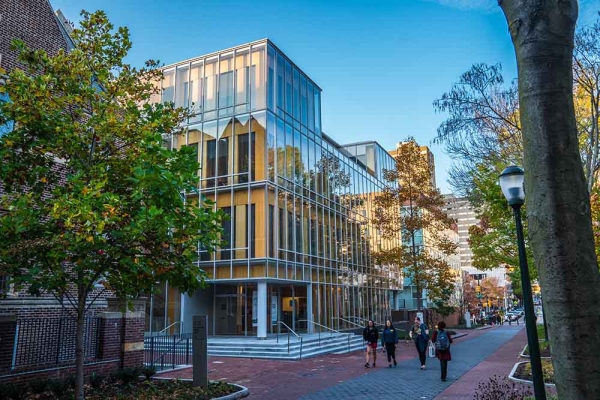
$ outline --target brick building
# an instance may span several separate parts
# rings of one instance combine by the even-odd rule
[[[7,286],[6,280],[0,275],[0,387],[7,382],[20,382],[35,378],[47,378],[74,374],[75,336],[75,321],[66,314],[59,301],[51,295],[35,297]],[[143,338],[145,315],[145,300],[135,302],[134,311],[122,312],[120,303],[105,299],[112,294],[108,293],[105,297],[98,300],[90,310],[86,323],[85,373],[106,372],[119,368],[141,365],[143,361]],[[32,49],[44,49],[51,57],[61,49],[71,50],[74,46],[69,34],[72,27],[59,10],[56,14],[47,0],[10,0],[0,2],[0,67],[8,73],[23,66],[18,60],[18,53],[9,48],[13,39],[21,39]],[[11,130],[12,126],[8,124],[0,127],[0,136]],[[9,101],[9,95],[1,94],[0,101]],[[0,85],[4,84],[6,77],[0,74]],[[0,180],[0,196],[4,191]]]

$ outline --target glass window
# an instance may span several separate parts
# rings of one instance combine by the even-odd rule
[[[190,94],[191,109],[193,114],[189,122],[194,122],[199,121],[201,117],[202,107],[203,79],[203,64],[200,62],[196,62],[191,65],[190,82],[189,88]]]
[[[189,104],[189,66],[187,65],[177,67],[176,73],[175,106],[178,107],[188,108]]]
[[[252,135],[251,139],[252,141],[250,158],[251,162],[251,179],[252,181],[265,179],[265,158],[266,128],[266,119],[265,112],[258,113],[253,113],[251,119],[251,131]],[[255,164],[259,165],[257,169],[255,169]]]
[[[233,54],[227,54],[222,56],[221,54],[219,72],[219,108],[228,108],[233,106],[234,96],[234,87],[233,58]]]
[[[270,204],[268,206],[268,257],[275,257],[274,246],[274,206]]]
[[[295,68],[293,68],[293,116],[295,120],[300,121],[300,80],[299,82],[300,76],[299,71]]]
[[[267,179],[275,183],[275,156],[276,158],[275,149],[275,118],[276,118],[273,114],[269,113],[267,115]]]
[[[250,101],[250,54],[249,49],[245,49],[236,51],[235,66],[235,78],[236,92],[235,105],[236,103],[235,113],[241,113],[249,111]]]
[[[244,183],[249,181],[248,172],[249,174],[250,156],[250,140],[249,133],[250,125],[249,123],[250,119],[249,115],[244,115],[240,116],[236,116],[234,125],[236,145],[235,150],[234,170],[236,177],[234,180],[235,183]]]
[[[292,115],[292,106],[293,86],[292,81],[293,83],[292,72],[292,67],[289,61],[285,59],[285,74],[286,78],[285,91],[285,110],[288,114]]]
[[[251,74],[251,110],[257,110],[264,109],[266,105],[265,70],[265,46],[261,45],[260,47],[252,47]]]
[[[314,87],[312,83],[308,82],[308,91],[307,96],[308,104],[307,108],[308,114],[308,128],[310,131],[314,131],[315,127],[314,118],[315,120],[314,113]]]
[[[162,87],[162,103],[170,102],[174,102],[174,90],[175,68],[170,70],[164,71],[164,77]]]
[[[222,211],[229,217],[223,220],[222,225],[223,232],[221,237],[224,242],[220,249],[220,260],[227,260],[231,259],[231,251],[233,239],[232,230],[232,224],[233,224],[231,207],[221,207]]]
[[[278,53],[277,55],[276,76],[276,92],[277,114],[281,116],[283,115],[282,110],[286,109],[285,108],[285,64],[284,59],[282,55]]]
[[[302,177],[304,170],[302,163],[301,146],[301,135],[298,130],[294,130],[294,147],[293,151],[294,159],[294,178],[295,188],[297,193],[301,193],[302,185]]]
[[[319,90],[315,88],[314,95],[314,99],[315,121],[315,133],[320,136],[321,134],[321,109],[320,92]]]
[[[286,177],[286,164],[285,157],[286,153],[285,146],[285,125],[282,119],[277,118],[276,122],[277,130],[276,135],[277,157],[277,176],[282,177],[278,180],[280,184],[283,184],[283,180],[281,178]]]
[[[205,66],[205,84],[204,107],[204,112],[215,110],[217,106],[217,61],[216,57],[206,61]],[[205,121],[207,118],[205,115]]]
[[[302,125],[307,126],[307,81],[305,76],[301,74],[300,81],[300,85],[301,107],[301,121]]]
[[[202,165],[202,176],[205,181],[203,187],[215,187],[215,182],[214,178],[216,175],[216,159],[217,155],[216,150],[217,126],[217,121],[211,121],[203,124],[203,137],[204,159]]]
[[[293,130],[291,125],[287,124],[285,125],[286,145],[285,151],[286,155],[286,177],[291,180],[293,180],[295,175],[294,174],[294,157]]]
[[[271,111],[276,112],[274,104],[275,90],[275,50],[270,46],[268,46],[267,51],[267,62],[268,66],[267,79],[267,106]]]
[[[309,183],[310,179],[309,174],[309,158],[308,139],[306,135],[302,135],[301,153],[302,159],[303,171],[302,184],[305,189],[304,196],[308,196],[307,190]]]
[[[234,240],[235,246],[235,259],[243,259],[247,258],[247,241],[248,223],[247,219],[248,215],[248,207],[246,203],[241,205],[235,205],[235,219],[234,223],[235,229],[235,236]]]
[[[230,183],[227,176],[230,172],[230,165],[231,157],[229,153],[230,152],[229,143],[232,132],[232,118],[220,119],[218,125],[218,137],[217,160],[217,167],[218,185],[223,186]]]

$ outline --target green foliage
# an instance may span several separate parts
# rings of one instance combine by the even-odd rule
[[[47,292],[65,296],[72,305],[85,303],[85,298],[98,281],[123,299],[150,291],[155,281],[167,280],[184,292],[194,291],[204,283],[205,273],[194,264],[199,244],[210,251],[219,244],[220,224],[223,214],[214,210],[213,204],[205,200],[198,206],[186,198],[198,193],[198,162],[192,148],[171,151],[162,146],[163,137],[179,133],[188,110],[174,108],[172,104],[149,104],[150,97],[156,90],[152,83],[161,78],[157,62],[150,61],[139,71],[122,61],[131,47],[127,28],[120,28],[115,32],[103,12],[83,13],[82,27],[73,32],[77,47],[70,52],[60,51],[52,58],[43,51],[29,50],[23,42],[16,40],[11,44],[28,70],[13,69],[4,88],[10,94],[11,102],[1,104],[1,119],[15,121],[15,129],[0,138],[0,175],[8,195],[0,199],[0,207],[9,211],[0,218],[0,264],[4,275],[11,276],[11,284],[26,286],[33,295]],[[60,170],[66,174],[66,182],[60,182]],[[77,287],[78,298],[74,298],[70,289]]]
[[[62,379],[58,378],[60,379],[53,379],[49,380],[48,385],[49,390],[58,398],[60,398],[65,395],[68,391],[70,386],[70,382],[66,379]]]
[[[29,382],[29,387],[30,391],[34,394],[41,394],[45,392],[47,390],[48,386],[48,379],[35,379]]]
[[[117,371],[113,374],[114,378],[119,381],[124,385],[128,385],[135,382],[139,381],[139,378],[142,373],[142,368],[125,368]]]
[[[156,373],[157,372],[156,367],[152,366],[148,367],[144,367],[142,370],[142,374],[145,376],[146,380],[150,380],[152,376],[154,376]]]
[[[19,384],[13,383],[8,384],[3,384],[1,392],[2,398],[13,400],[24,400],[27,396],[27,392],[23,386]]]
[[[94,389],[100,389],[105,380],[104,376],[95,372],[93,372],[90,377],[89,380],[90,386]]]

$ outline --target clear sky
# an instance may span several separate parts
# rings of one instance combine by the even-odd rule
[[[432,102],[443,94],[474,63],[502,63],[506,81],[516,77],[516,63],[505,20],[495,0],[400,0],[371,2],[363,0],[245,0],[203,0],[197,1],[167,0],[49,0],[55,9],[61,9],[68,19],[78,22],[80,10],[105,10],[115,26],[129,26],[134,46],[129,56],[129,63],[139,67],[147,59],[152,58],[168,64],[259,39],[268,37],[323,89],[322,118],[324,131],[340,143],[347,143],[374,139],[387,149],[395,149],[395,144],[408,136],[414,136],[420,144],[430,146],[435,156],[437,184],[444,194],[451,191],[446,181],[451,159],[443,153],[443,146],[431,144],[438,126],[446,115],[434,113]],[[580,0],[580,24],[591,24],[600,8],[600,0]]]

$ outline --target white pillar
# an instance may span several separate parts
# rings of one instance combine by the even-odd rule
[[[308,282],[307,287],[307,318],[308,322],[307,323],[307,327],[308,333],[313,333],[314,326],[313,325],[313,310],[312,303],[313,305],[312,290],[312,284]]]
[[[258,295],[257,296],[257,339],[267,339],[267,282],[259,282],[257,286]]]

